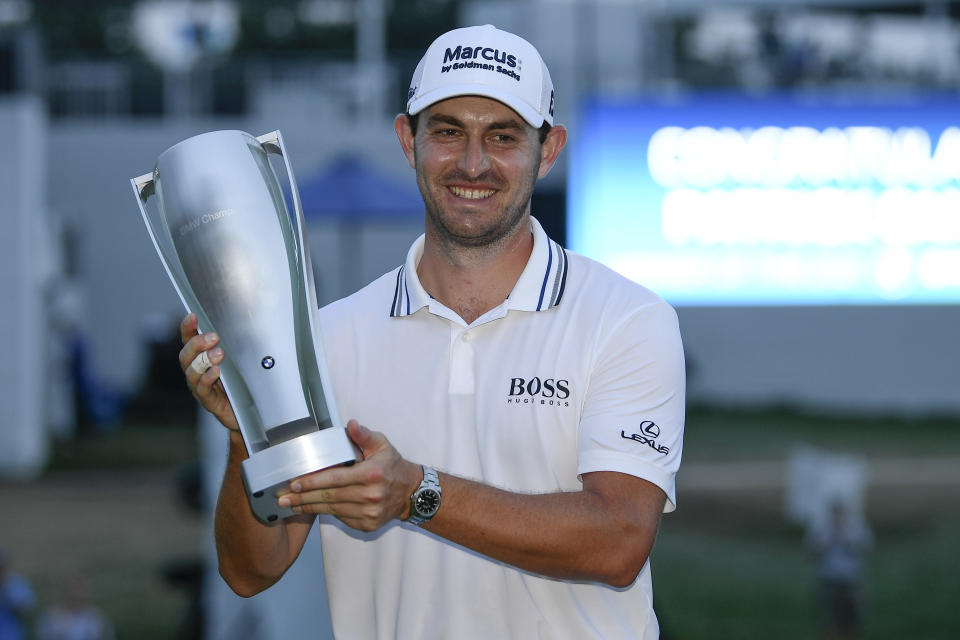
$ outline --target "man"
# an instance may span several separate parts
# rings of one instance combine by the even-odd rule
[[[674,482],[682,445],[684,382],[682,349],[674,310],[654,294],[587,259],[567,252],[548,238],[529,211],[533,186],[552,168],[566,140],[566,129],[553,123],[554,94],[550,76],[536,49],[525,40],[488,25],[450,31],[433,42],[414,73],[406,113],[395,118],[395,130],[425,200],[426,233],[411,247],[405,264],[355,294],[321,309],[321,328],[338,406],[364,459],[353,466],[331,468],[297,479],[278,501],[299,513],[276,527],[263,526],[252,517],[239,472],[246,454],[230,404],[217,381],[224,354],[214,335],[197,336],[195,315],[184,319],[181,363],[195,396],[230,429],[230,454],[216,512],[216,538],[221,575],[240,595],[252,595],[272,585],[295,560],[318,513],[333,626],[337,638],[657,638],[648,559],[662,512],[674,509]],[[200,374],[191,364],[205,351],[214,366]]]
[[[872,544],[872,536],[869,527],[845,501],[837,500],[830,504],[827,522],[815,518],[807,534],[806,543],[818,557],[818,588],[822,619],[823,637],[831,639],[853,639],[861,637],[863,625],[862,604],[862,588],[863,556]]]

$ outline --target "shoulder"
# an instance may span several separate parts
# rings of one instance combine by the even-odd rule
[[[677,326],[677,315],[672,306],[650,289],[621,275],[608,267],[592,259],[571,251],[566,251],[568,266],[566,292],[562,303],[568,303],[574,312],[594,314],[598,320],[616,324],[618,319],[623,321],[640,316],[659,319],[669,325]]]
[[[389,317],[400,278],[401,266],[386,273],[351,295],[332,302],[320,308],[319,313],[320,320],[324,325],[333,324],[344,321],[355,322],[359,318],[372,318]]]

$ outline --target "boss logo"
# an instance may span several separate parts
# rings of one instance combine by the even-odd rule
[[[570,388],[569,381],[565,379],[541,378],[536,376],[528,379],[520,377],[511,378],[507,400],[507,404],[535,404],[555,406],[569,406]]]

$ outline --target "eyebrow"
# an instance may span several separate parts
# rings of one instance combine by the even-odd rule
[[[512,130],[523,131],[524,127],[522,123],[514,118],[489,123],[486,129],[487,131],[496,130]],[[443,114],[431,114],[428,120],[428,126],[442,123],[462,128],[466,127],[462,121],[455,117]]]

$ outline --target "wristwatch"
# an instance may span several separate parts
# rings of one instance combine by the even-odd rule
[[[427,466],[422,466],[423,472],[423,479],[418,488],[411,496],[411,506],[410,515],[407,521],[415,525],[420,526],[431,520],[439,509],[441,501],[441,489],[437,471]]]

